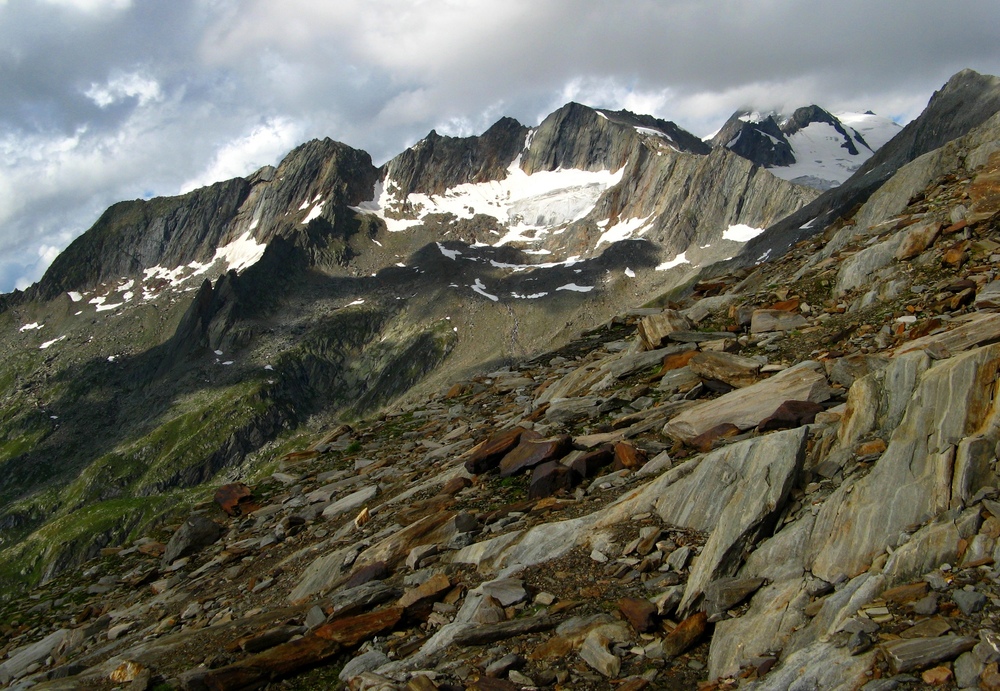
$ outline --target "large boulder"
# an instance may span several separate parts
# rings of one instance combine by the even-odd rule
[[[198,552],[203,548],[214,543],[220,538],[224,531],[222,526],[206,517],[196,514],[189,517],[173,535],[166,545],[163,558],[163,562],[168,565],[177,559]]]

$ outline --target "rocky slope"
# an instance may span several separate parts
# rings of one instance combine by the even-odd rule
[[[43,580],[156,522],[173,503],[190,501],[203,481],[271,459],[310,420],[364,415],[420,386],[433,387],[468,370],[498,365],[552,347],[616,314],[623,299],[639,304],[657,298],[692,275],[699,265],[735,254],[746,237],[729,237],[730,227],[761,228],[811,200],[813,192],[777,179],[731,153],[715,151],[671,123],[626,112],[605,112],[570,103],[531,129],[505,118],[481,136],[457,140],[432,134],[379,170],[365,153],[329,140],[309,142],[291,152],[278,166],[178,197],[124,202],[111,208],[55,261],[38,285],[2,299],[0,354],[8,364],[0,378],[0,527],[0,581],[7,587]]]
[[[107,548],[86,564],[3,606],[1,684],[42,689],[213,688],[485,689],[551,688],[852,689],[1000,688],[1000,631],[998,462],[1000,354],[1000,140],[996,116],[937,154],[953,164],[897,206],[892,186],[774,261],[702,278],[668,307],[627,311],[550,352],[452,382],[424,398],[348,426],[317,423],[276,461],[190,509],[180,508],[163,527]],[[906,181],[928,174],[919,158],[899,171]]]

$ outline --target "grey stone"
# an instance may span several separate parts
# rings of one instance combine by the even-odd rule
[[[742,430],[754,428],[783,403],[790,400],[809,401],[817,403],[827,400],[831,394],[822,364],[812,361],[804,361],[779,373],[773,377],[731,392],[713,400],[698,404],[684,410],[667,423],[663,429],[664,434],[688,443],[698,435],[724,423],[730,423]]]
[[[896,253],[903,241],[903,234],[893,234],[889,239],[863,249],[842,262],[839,269],[834,291],[836,295],[843,295],[852,290],[870,283],[872,274],[896,260]]]
[[[343,668],[338,676],[341,681],[346,682],[367,672],[371,672],[389,662],[389,658],[383,652],[376,650],[371,650],[351,659]]]
[[[975,638],[964,636],[947,635],[934,638],[899,639],[883,643],[881,647],[891,668],[894,673],[903,673],[927,667],[942,661],[953,659],[962,653],[971,650],[977,642]]]
[[[951,469],[956,445],[972,430],[981,429],[996,412],[990,394],[995,364],[1000,358],[1000,345],[982,348],[939,362],[921,376],[901,422],[893,433],[886,450],[867,475],[856,481],[846,481],[828,497],[818,513],[811,546],[812,570],[816,576],[832,582],[840,576],[861,573],[910,525],[921,523],[949,508],[952,476],[942,477],[942,469]]]
[[[613,641],[598,629],[589,633],[579,651],[580,657],[593,669],[608,678],[615,678],[619,675],[621,668],[621,660],[609,651],[607,646]]]
[[[955,661],[954,666],[955,681],[959,688],[972,687],[978,687],[979,683],[979,678],[985,666],[975,658],[971,652],[961,654]]]
[[[504,608],[526,600],[528,596],[527,592],[524,587],[524,581],[517,579],[499,579],[482,584],[480,588],[483,593],[497,599]]]
[[[43,662],[67,641],[70,631],[66,629],[60,629],[38,641],[15,649],[9,652],[7,658],[0,666],[0,684],[6,684],[27,674],[32,666]]]
[[[741,602],[761,587],[764,581],[762,578],[721,578],[709,583],[705,589],[703,610],[710,616],[723,613]]]
[[[168,565],[177,559],[195,553],[205,547],[212,544],[220,538],[224,530],[220,525],[204,516],[195,514],[189,517],[173,535],[166,545],[163,560],[164,565]]]
[[[800,314],[780,310],[766,309],[758,309],[753,311],[750,328],[750,334],[791,331],[803,328],[809,324],[808,320]]]
[[[370,485],[345,496],[325,507],[322,513],[323,518],[327,520],[333,520],[343,514],[359,509],[378,494],[379,489],[377,485]]]
[[[981,593],[975,591],[971,592],[963,590],[957,590],[952,592],[951,597],[961,610],[967,616],[981,611],[987,602],[986,596]]]
[[[831,642],[818,642],[791,653],[776,669],[774,669],[758,682],[746,685],[747,690],[758,691],[789,691],[793,689],[821,689],[825,691],[854,691],[870,680],[866,674],[871,666],[874,653],[870,652],[852,657],[846,647],[838,648]]]

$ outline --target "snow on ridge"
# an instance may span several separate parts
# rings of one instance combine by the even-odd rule
[[[44,327],[44,324],[40,324],[37,322],[31,322],[33,323],[23,325],[19,328],[19,332],[22,332],[34,330],[39,330]]]
[[[47,349],[56,343],[65,340],[68,336],[64,335],[43,343],[39,347],[39,349]]]
[[[445,247],[439,241],[436,244],[442,255],[451,259],[457,261],[457,257],[463,253],[457,250],[452,250]]]
[[[448,189],[441,195],[411,193],[401,200],[391,191],[399,187],[389,178],[375,186],[372,199],[352,208],[358,212],[375,214],[384,220],[390,232],[399,232],[420,224],[427,215],[438,213],[451,214],[460,219],[470,219],[479,214],[492,216],[509,231],[494,244],[498,247],[511,242],[536,242],[550,229],[577,221],[589,214],[602,194],[622,179],[624,167],[616,171],[589,171],[561,168],[555,171],[540,171],[530,175],[523,171],[516,160],[508,167],[506,179],[479,183],[464,183]],[[403,202],[417,211],[415,219],[393,219],[388,212]]]
[[[304,225],[319,217],[322,212],[325,202],[317,202],[312,208],[306,216],[301,223]]]
[[[595,250],[600,247],[602,243],[612,244],[624,240],[631,239],[635,234],[642,235],[650,226],[650,220],[654,216],[650,215],[643,218],[629,218],[619,222],[611,226],[604,231],[598,240],[595,246]],[[610,223],[610,219],[604,223]]]
[[[739,242],[747,242],[764,232],[765,228],[757,228],[744,224],[731,225],[722,234],[723,239]]]
[[[224,246],[217,249],[210,265],[221,259],[227,263],[227,270],[234,270],[240,272],[258,262],[266,249],[266,244],[258,244],[249,230],[237,239]]]

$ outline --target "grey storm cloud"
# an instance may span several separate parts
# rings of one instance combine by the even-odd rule
[[[53,257],[117,200],[178,193],[275,162],[307,138],[329,136],[368,151],[379,164],[435,128],[443,134],[474,135],[505,114],[531,125],[568,100],[655,114],[703,136],[715,130],[737,107],[788,108],[815,103],[832,110],[871,110],[904,122],[918,114],[934,90],[962,67],[995,74],[1000,70],[1000,4],[994,0],[942,3],[937,0],[819,2],[815,0],[637,0],[628,4],[591,0],[340,0],[336,2],[241,0],[0,0],[0,292],[37,280]]]

